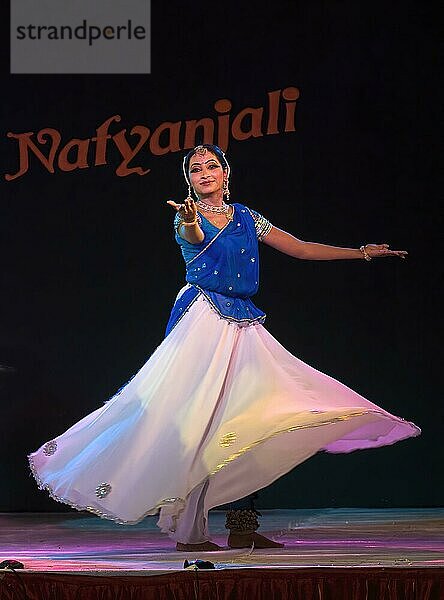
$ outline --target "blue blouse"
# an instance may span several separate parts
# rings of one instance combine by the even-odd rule
[[[166,336],[199,296],[203,295],[220,317],[241,324],[251,324],[264,321],[266,314],[253,304],[250,297],[257,293],[259,282],[259,254],[258,241],[264,238],[270,231],[272,227],[271,223],[257,212],[239,203],[233,205],[233,218],[220,230],[198,212],[198,220],[205,237],[201,244],[191,244],[179,235],[180,217],[176,214],[175,223],[175,238],[180,247],[185,262],[186,280],[189,286],[173,306],[166,330]]]

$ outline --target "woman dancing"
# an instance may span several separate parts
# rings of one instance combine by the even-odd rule
[[[415,424],[389,413],[340,382],[294,357],[264,328],[265,313],[251,301],[259,286],[259,241],[293,257],[310,260],[405,258],[407,251],[390,249],[388,244],[367,244],[355,249],[302,241],[275,226],[251,207],[229,202],[229,167],[225,154],[216,145],[204,144],[192,149],[182,160],[189,193],[183,204],[167,201],[175,210],[175,236],[185,260],[186,285],[179,291],[167,325],[165,339],[131,380],[102,406],[28,456],[37,484],[56,500],[122,524],[136,524],[146,516],[159,513],[158,526],[174,540],[179,551],[219,550],[219,546],[211,541],[208,526],[208,510],[247,497],[272,482],[319,451],[342,453],[386,445],[422,433]],[[234,506],[227,512],[228,546],[234,548],[280,546],[256,532],[259,525],[254,507],[238,508]]]

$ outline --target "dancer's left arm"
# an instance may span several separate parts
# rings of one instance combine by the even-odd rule
[[[283,253],[296,258],[308,260],[326,260],[349,259],[364,259],[364,255],[359,248],[346,248],[313,242],[304,241],[283,230],[273,226],[268,234],[262,238],[262,242],[274,248]],[[366,244],[365,249],[367,253],[371,258],[391,256],[397,256],[404,259],[408,253],[406,250],[393,250],[389,249],[389,244]]]

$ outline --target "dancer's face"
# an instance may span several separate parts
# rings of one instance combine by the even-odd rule
[[[189,166],[189,180],[196,193],[200,197],[204,197],[222,191],[224,178],[224,170],[214,154],[207,150],[203,153],[197,153],[191,158]]]

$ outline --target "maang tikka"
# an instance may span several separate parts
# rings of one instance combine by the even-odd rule
[[[206,148],[202,145],[200,145],[195,147],[194,152],[196,154],[198,154],[202,156],[207,152],[207,148]]]

